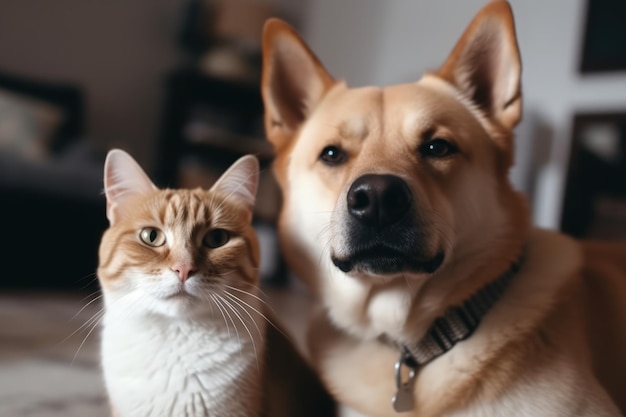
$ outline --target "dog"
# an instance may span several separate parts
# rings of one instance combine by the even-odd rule
[[[309,324],[308,343],[312,362],[336,400],[368,416],[579,416],[618,416],[626,412],[626,245],[577,241],[560,233],[532,228],[526,198],[509,183],[508,172],[513,163],[513,131],[522,114],[521,63],[511,8],[506,1],[492,1],[478,12],[442,66],[414,83],[384,87],[351,88],[331,76],[295,31],[283,21],[271,18],[264,27],[262,89],[266,134],[276,153],[273,169],[284,197],[278,224],[282,250],[291,270],[309,286],[320,304]]]

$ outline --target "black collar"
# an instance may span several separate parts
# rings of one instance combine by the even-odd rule
[[[520,270],[521,258],[496,280],[486,285],[465,301],[462,305],[449,308],[444,314],[436,319],[419,342],[412,345],[399,345],[401,355],[395,365],[395,371],[396,383],[398,391],[393,398],[394,409],[398,412],[410,411],[413,407],[413,388],[418,368],[422,367],[450,350],[459,342],[468,338],[477,328],[483,318],[504,293],[513,277]],[[402,382],[401,371],[402,366],[406,366],[409,370],[409,377],[406,382]]]

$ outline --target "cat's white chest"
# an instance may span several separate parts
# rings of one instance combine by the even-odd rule
[[[246,392],[246,385],[261,377],[254,350],[262,349],[261,337],[256,338],[254,348],[247,333],[237,335],[234,329],[214,328],[190,321],[146,320],[122,320],[118,317],[106,317],[103,330],[102,351],[103,370],[112,405],[121,417],[134,416],[174,416],[205,417],[211,415],[236,416],[247,416],[256,398],[248,398],[239,392]]]

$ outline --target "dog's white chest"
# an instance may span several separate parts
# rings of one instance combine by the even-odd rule
[[[410,313],[412,292],[409,288],[404,286],[404,281],[399,285],[382,289],[371,286],[351,277],[345,276],[329,268],[330,272],[324,283],[324,301],[334,322],[356,336],[368,339],[375,338],[383,334],[398,336],[403,330]]]

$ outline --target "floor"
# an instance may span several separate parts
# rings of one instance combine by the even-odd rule
[[[108,414],[98,363],[98,339],[96,329],[89,337],[85,338],[92,328],[90,319],[101,309],[97,300],[78,312],[90,299],[81,300],[81,295],[36,295],[14,294],[0,296],[0,416],[5,417],[102,417]]]
[[[0,417],[108,417],[108,408],[100,373],[98,357],[98,331],[97,324],[101,308],[99,295],[88,296],[73,294],[16,294],[0,294]],[[309,294],[301,287],[296,285],[284,290],[265,290],[266,296],[279,317],[284,318],[283,323],[291,333],[299,347],[303,347],[306,317],[312,303]]]

